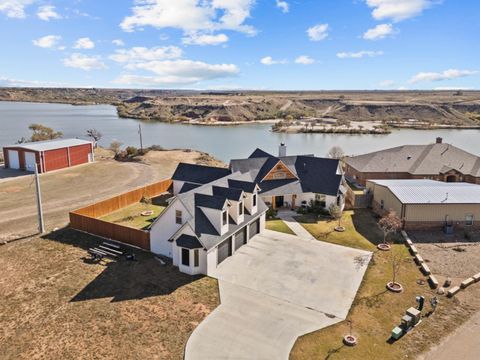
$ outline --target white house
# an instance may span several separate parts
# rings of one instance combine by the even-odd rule
[[[314,157],[313,155],[287,156],[285,144],[281,144],[279,150],[279,156],[276,157],[260,149],[256,149],[247,159],[231,160],[230,165],[231,172],[239,172],[243,174],[250,174],[254,182],[258,184],[261,190],[260,194],[265,203],[273,208],[287,207],[292,209],[309,204],[311,200],[319,202],[326,208],[335,203],[343,209],[346,190],[342,168],[339,160],[334,159]]]
[[[223,261],[234,254],[237,250],[265,228],[265,215],[267,207],[258,195],[260,189],[249,174],[231,173],[228,169],[224,169],[184,164],[180,164],[173,177],[174,185],[174,196],[170,201],[169,205],[154,222],[150,229],[150,246],[152,252],[172,258],[174,265],[179,267],[180,271],[193,275],[200,274],[210,275],[213,270]]]

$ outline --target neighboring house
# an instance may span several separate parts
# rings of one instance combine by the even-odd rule
[[[449,228],[480,228],[480,185],[465,183],[448,183],[431,180],[369,180],[366,187],[369,194],[371,194],[372,204],[374,211],[381,215],[392,209],[402,219],[405,229],[422,230]]]
[[[93,143],[89,141],[77,139],[60,139],[54,140],[26,143],[18,144],[4,147],[3,152],[5,160],[5,168],[33,171],[37,165],[39,173],[44,173],[50,171],[74,166],[94,161],[94,156]]]
[[[452,145],[444,143],[441,138],[437,138],[436,143],[427,145],[407,145],[374,152],[367,154],[345,158],[345,174],[347,179],[364,186],[368,180],[375,179],[428,179],[449,182],[464,182],[480,184],[480,157],[464,151]]]
[[[332,204],[336,204],[343,209],[346,190],[342,171],[339,160],[315,157],[311,155],[303,155],[287,156],[285,144],[280,144],[278,158],[260,149],[256,149],[247,159],[231,160],[230,165],[231,172],[239,172],[243,174],[249,174],[254,182],[260,186],[260,194],[265,203],[275,209],[285,207],[293,209],[302,206],[306,206],[312,201],[316,201],[327,208]]]
[[[227,169],[216,168],[184,164],[180,164],[173,177],[174,185],[174,197],[170,199],[168,206],[154,222],[150,228],[150,247],[152,252],[172,258],[174,265],[179,267],[180,271],[193,275],[200,274],[210,275],[217,266],[265,228],[265,214],[268,208],[258,196],[259,188],[248,174],[232,173]]]

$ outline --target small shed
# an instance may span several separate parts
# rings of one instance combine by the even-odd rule
[[[92,162],[94,161],[94,156],[93,143],[89,141],[78,139],[57,139],[52,140],[19,144],[3,147],[3,151],[5,162],[5,168],[15,169],[29,171],[34,171],[37,164],[38,172],[42,173]]]

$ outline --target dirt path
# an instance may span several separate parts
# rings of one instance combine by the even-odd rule
[[[68,213],[76,208],[170,177],[179,162],[208,162],[214,161],[204,154],[180,150],[174,151],[150,152],[140,163],[126,162],[118,162],[111,159],[100,159],[96,163],[58,171],[41,175],[41,180],[43,208],[47,230],[64,226],[68,223]],[[29,175],[0,182],[0,240],[20,237],[33,234],[37,228],[37,215],[33,177]]]
[[[419,357],[419,360],[448,360],[452,359],[473,360],[477,360],[480,352],[480,341],[478,341],[478,335],[480,332],[480,312],[478,312],[455,332],[446,338],[436,347],[432,349],[427,353]]]

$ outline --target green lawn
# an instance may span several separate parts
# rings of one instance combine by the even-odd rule
[[[101,220],[118,224],[138,229],[144,229],[148,228],[151,224],[163,211],[166,207],[151,204],[137,203],[124,208],[109,214],[100,218]],[[142,216],[141,213],[147,210],[152,210],[154,214],[147,216]]]
[[[295,219],[302,224],[313,236],[319,240],[327,242],[371,251],[375,249],[375,245],[383,241],[383,234],[377,225],[377,220],[371,212],[367,210],[362,209],[353,211],[345,211],[342,218],[341,225],[346,228],[346,232],[337,232],[333,229],[338,225],[338,221],[323,218],[318,221],[312,214],[299,216]]]
[[[266,223],[266,229],[274,231],[281,232],[288,234],[295,235],[295,234],[282,220],[278,219],[274,219],[272,220],[267,220]]]

